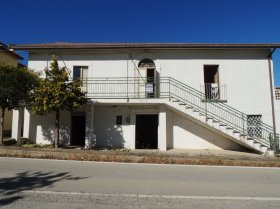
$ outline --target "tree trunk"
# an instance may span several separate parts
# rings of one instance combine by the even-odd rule
[[[0,126],[0,146],[3,146],[4,145],[3,138],[4,123],[4,121],[5,109],[0,109],[3,111],[1,111]]]
[[[55,148],[59,148],[59,126],[60,116],[60,112],[59,109],[56,113],[55,126],[55,131],[56,135],[55,142]]]

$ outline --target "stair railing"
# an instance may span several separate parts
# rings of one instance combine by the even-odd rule
[[[256,121],[258,130],[259,129],[257,134],[251,133],[248,128],[248,116],[244,113],[224,103],[220,102],[213,102],[205,98],[205,94],[177,80],[173,78],[169,78],[170,88],[170,96],[175,99],[179,100],[181,102],[186,104],[200,112],[202,114],[206,116],[206,120],[211,118],[214,122],[218,122],[222,125],[228,126],[227,128],[244,135],[250,137],[263,145],[275,150],[279,150],[279,135],[273,133],[273,128],[270,126],[260,121]]]
[[[191,108],[196,111],[205,116],[206,120],[210,119],[222,126],[223,125],[230,129],[243,135],[251,138],[265,146],[275,150],[279,150],[279,135],[274,133],[272,127],[266,124],[261,121],[257,121],[257,128],[259,129],[257,133],[251,132],[248,126],[248,116],[244,113],[222,102],[208,100],[204,93],[173,78],[169,77],[161,77],[156,79],[157,84],[156,85],[155,92],[147,94],[147,86],[144,79],[135,77],[111,77],[107,78],[87,78],[86,83],[87,97],[95,99],[131,99],[154,98],[164,98],[175,99],[179,102],[186,105],[186,108]]]

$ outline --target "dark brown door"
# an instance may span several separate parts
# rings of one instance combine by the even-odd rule
[[[136,143],[135,145],[136,149],[157,149],[158,147],[158,115],[151,114],[147,114],[145,115],[136,115]]]
[[[77,116],[72,116],[72,124],[71,141],[71,145],[78,146],[85,146],[85,115],[81,115]]]

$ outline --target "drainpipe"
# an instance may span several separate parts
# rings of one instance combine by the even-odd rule
[[[272,73],[272,67],[271,63],[272,61],[272,57],[273,53],[277,50],[276,49],[275,47],[268,56],[269,75],[270,83],[271,102],[272,114],[273,129],[274,139],[276,139],[276,130],[275,115],[274,98],[274,90],[273,85],[274,87],[272,80],[273,82]]]
[[[127,102],[129,102],[129,97],[128,92],[129,88],[128,81],[129,78],[128,73],[129,73],[128,66],[129,54],[127,54],[127,96],[126,94],[127,98]]]

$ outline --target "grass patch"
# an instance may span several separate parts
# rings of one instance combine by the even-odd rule
[[[53,148],[53,145],[39,144],[19,144],[18,147],[22,147],[33,148],[45,148],[49,149]]]

